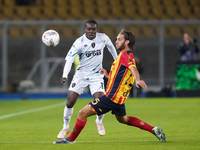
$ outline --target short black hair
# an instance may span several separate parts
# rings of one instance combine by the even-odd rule
[[[87,24],[90,23],[96,24],[97,28],[98,26],[98,25],[96,21],[92,19],[88,20],[85,24],[85,28]]]
[[[120,34],[124,35],[125,39],[125,40],[129,40],[130,41],[128,45],[131,50],[134,50],[135,40],[135,35],[130,31],[126,29],[122,29],[119,34]]]

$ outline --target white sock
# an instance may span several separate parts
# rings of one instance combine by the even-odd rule
[[[73,107],[71,108],[67,108],[65,105],[64,112],[63,117],[64,115],[63,119],[64,123],[63,125],[63,129],[69,129],[69,125],[71,118],[71,117],[73,114]]]
[[[101,116],[95,115],[97,116],[96,121],[96,123],[102,123],[102,122],[104,115],[103,113],[102,115],[99,115]]]

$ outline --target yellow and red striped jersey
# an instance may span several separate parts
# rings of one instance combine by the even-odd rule
[[[105,94],[106,96],[114,102],[118,104],[124,104],[126,100],[127,99],[131,89],[134,82],[134,78],[129,68],[133,66],[134,67],[136,67],[133,53],[131,52],[133,51],[124,51],[126,52],[121,52],[118,57],[113,63],[109,74],[109,79],[107,84],[107,88]]]

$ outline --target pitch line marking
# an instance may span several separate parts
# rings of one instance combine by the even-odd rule
[[[0,115],[0,120],[3,119],[12,117],[16,116],[30,113],[35,112],[36,112],[40,111],[54,108],[62,106],[64,106],[65,103],[61,102],[63,103],[60,103],[48,106],[37,108],[29,110],[19,112],[5,115],[1,116]]]

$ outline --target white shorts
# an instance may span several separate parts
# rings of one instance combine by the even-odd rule
[[[105,92],[104,83],[103,77],[99,76],[88,77],[87,79],[87,77],[77,76],[75,74],[71,82],[69,89],[71,91],[73,91],[79,94],[80,96],[83,93],[84,89],[88,86],[90,90],[91,95],[92,95],[96,92],[103,92],[103,93]]]

